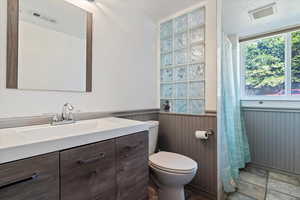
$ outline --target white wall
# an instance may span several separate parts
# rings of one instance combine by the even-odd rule
[[[72,103],[76,108],[84,112],[106,111],[159,108],[157,92],[158,86],[157,79],[156,56],[157,26],[152,20],[141,11],[135,8],[133,3],[116,0],[103,1],[97,6],[86,1],[78,0],[73,0],[72,2],[94,13],[93,63],[93,93],[87,93],[47,92],[31,91],[11,90],[5,89],[6,59],[6,14],[7,0],[1,0],[0,3],[0,75],[0,117],[6,117],[36,115],[47,113],[60,112],[63,103],[68,102]]]
[[[217,111],[217,59],[218,55],[217,36],[218,31],[217,20],[217,0],[207,0],[206,5],[206,60],[206,110]]]

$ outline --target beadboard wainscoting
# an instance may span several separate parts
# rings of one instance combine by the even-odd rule
[[[159,133],[159,146],[160,150],[175,152],[189,157],[198,162],[198,171],[194,179],[189,186],[204,195],[211,199],[217,199],[217,126],[217,118],[215,114],[201,115],[202,116],[181,114],[161,113],[159,115],[160,126]],[[195,130],[205,130],[208,129],[214,129],[214,134],[210,136],[206,142],[195,138]]]
[[[270,168],[287,172],[292,173],[300,174],[300,114],[299,110],[262,109],[257,109],[245,108],[244,110],[246,125],[246,129],[249,140],[251,154],[252,164],[258,165],[263,167]]]

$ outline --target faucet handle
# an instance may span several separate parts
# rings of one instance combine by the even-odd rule
[[[63,107],[61,116],[62,120],[70,120],[70,115],[74,109],[74,106],[69,103],[65,103]]]
[[[65,103],[64,106],[65,107],[70,111],[74,110],[74,106],[73,105],[69,103]]]
[[[59,121],[59,117],[58,114],[55,114],[52,119],[52,122],[58,122]]]

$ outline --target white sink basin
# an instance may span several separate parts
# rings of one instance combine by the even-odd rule
[[[3,163],[33,156],[52,152],[87,144],[101,141],[135,133],[147,130],[149,129],[148,123],[118,118],[102,118],[93,120],[80,121],[73,124],[69,124],[56,126],[46,125],[33,126],[7,129],[0,129],[0,163]]]
[[[93,120],[83,121],[77,122],[73,124],[68,124],[64,125],[54,126],[49,125],[32,127],[19,129],[16,130],[16,134],[23,136],[29,139],[40,140],[40,139],[44,140],[45,138],[50,139],[79,135],[93,131],[97,128],[98,131],[106,129],[114,129],[117,124],[110,123],[109,124],[107,119],[103,119],[105,120]],[[100,121],[101,123],[98,122]]]

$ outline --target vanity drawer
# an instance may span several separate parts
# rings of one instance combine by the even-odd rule
[[[148,154],[148,133],[146,132],[142,132],[122,137],[116,139],[117,151],[118,160],[119,159],[124,160],[128,160],[133,159],[137,157],[142,156],[146,154]]]
[[[64,151],[62,151],[60,155],[61,163],[61,200],[115,200],[115,189],[116,185],[115,174],[115,139],[94,144],[84,146]]]
[[[148,200],[148,178],[149,174],[148,165],[148,132],[142,132],[132,135],[126,136],[116,139],[117,153],[117,200]]]
[[[59,152],[44,155],[4,164],[0,165],[0,199],[3,200],[59,200]]]

